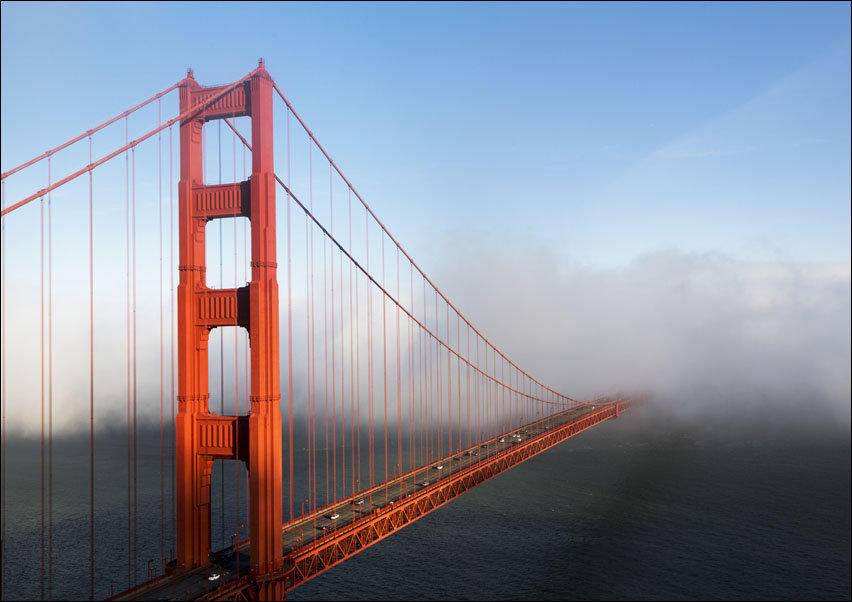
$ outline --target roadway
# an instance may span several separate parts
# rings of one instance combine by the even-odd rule
[[[522,443],[598,409],[605,402],[601,401],[596,405],[584,405],[489,439],[353,495],[283,525],[283,549],[285,558],[295,552],[304,550],[332,536],[375,512],[400,502],[414,493],[432,486],[452,476],[469,469]],[[248,574],[250,567],[250,551],[248,542],[243,542],[236,549],[229,548],[211,555],[213,563],[193,570],[174,573],[115,596],[115,600],[178,600],[195,599]],[[220,576],[212,581],[208,578],[215,574]]]

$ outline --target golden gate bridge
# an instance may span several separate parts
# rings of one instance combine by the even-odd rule
[[[39,409],[40,473],[37,571],[42,599],[52,598],[54,585],[54,401],[62,385],[53,383],[67,321],[54,318],[58,278],[76,281],[85,327],[75,346],[76,376],[85,392],[89,463],[83,539],[88,539],[88,568],[77,573],[90,599],[284,599],[286,593],[498,474],[580,432],[615,416],[640,399],[617,394],[577,400],[546,386],[509,359],[450,302],[386,228],[321,145],[260,61],[258,67],[230,85],[200,86],[190,69],[187,77],[110,120],[2,174],[3,264],[3,584],[8,585],[7,551],[7,408],[26,400]],[[99,521],[98,482],[126,480],[126,527],[124,552],[127,574],[106,576],[96,541],[105,529]],[[123,403],[126,473],[106,474],[96,468],[97,427],[103,395],[117,392]],[[140,479],[150,478],[142,467],[141,417],[154,406],[159,428],[159,524],[140,523]],[[7,355],[7,337],[38,305],[38,317],[25,332],[38,349],[34,362]],[[53,213],[60,202],[75,211],[85,237],[55,238]],[[7,201],[7,184],[35,169],[47,170],[44,185]],[[143,277],[157,268],[158,305],[148,321],[140,299],[151,292]],[[97,157],[92,153],[97,137],[124,125],[124,140]],[[62,151],[83,146],[82,162],[53,179]],[[65,254],[80,254],[81,239],[87,244],[84,259],[58,275],[53,263]],[[27,259],[38,276],[29,286],[6,276]],[[130,119],[154,113],[157,125],[130,139]],[[10,233],[25,229],[35,253],[5,246]],[[226,266],[224,224],[229,225],[234,264]],[[178,95],[177,115],[163,118],[163,102]],[[96,219],[96,210],[122,212],[125,221]],[[223,148],[231,164],[231,181],[223,181]],[[150,393],[150,381],[159,378],[159,396]],[[222,530],[217,544],[213,531],[214,517]],[[120,316],[118,328],[101,316]],[[157,532],[158,542],[152,546],[145,536]],[[224,287],[226,267],[234,286]],[[7,358],[21,366],[7,371]],[[151,356],[155,370],[142,367]]]

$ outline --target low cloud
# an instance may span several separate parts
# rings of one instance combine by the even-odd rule
[[[447,253],[435,279],[460,310],[505,353],[534,376],[569,395],[584,396],[619,390],[647,390],[676,412],[691,415],[770,412],[774,414],[817,414],[850,428],[850,263],[746,263],[720,255],[689,254],[673,251],[644,255],[621,269],[596,269],[565,261],[557,250],[520,241],[508,244],[490,240],[470,240],[462,245],[447,245]]]
[[[771,416],[829,422],[850,428],[850,263],[744,263],[724,256],[664,252],[643,256],[623,268],[590,268],[567,259],[556,249],[527,241],[469,237],[462,243],[446,244],[437,264],[429,267],[430,276],[463,314],[509,358],[540,381],[569,396],[583,398],[616,391],[649,391],[670,415]],[[39,436],[43,409],[48,430],[51,404],[54,435],[88,431],[89,373],[87,322],[60,313],[74,310],[62,304],[54,317],[53,385],[40,388],[39,336],[25,336],[38,331],[37,313],[21,311],[22,318],[8,324],[8,340],[15,341],[14,353],[7,357],[7,397],[16,412],[6,412],[10,436]],[[160,372],[158,331],[145,328],[139,330],[137,391],[134,397],[126,360],[128,349],[122,315],[102,311],[97,314],[95,356],[95,429],[126,429],[128,416],[137,415],[141,425],[160,423]],[[294,292],[294,411],[299,420],[307,413],[306,320],[303,299]],[[224,370],[225,408],[233,409],[234,375],[239,376],[240,409],[245,412],[245,334],[240,333],[238,370]],[[318,412],[325,409],[322,319],[315,324]],[[360,303],[360,384],[363,399],[367,400],[366,303]],[[211,408],[219,407],[218,339],[211,337]],[[169,383],[170,346],[165,338],[163,408],[167,422],[172,406]],[[382,313],[374,308],[373,353],[383,358],[380,337]],[[338,323],[332,350],[349,350],[350,331]],[[402,383],[407,383],[408,328],[402,323]],[[159,308],[140,305],[140,324],[157,323]],[[396,369],[389,369],[390,417],[395,418]],[[225,329],[225,366],[233,366],[233,333]],[[331,390],[333,401],[352,386],[346,361],[343,387]],[[395,350],[395,314],[390,313],[390,339]],[[282,365],[282,392],[286,398],[286,363]],[[384,390],[380,371],[373,387]],[[286,348],[286,329],[282,327],[282,349]]]

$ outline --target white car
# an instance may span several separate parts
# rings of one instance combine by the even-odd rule
[[[421,486],[425,486],[424,487],[429,485],[429,481],[428,480],[426,481],[422,481],[424,482],[420,483]]]
[[[501,443],[505,442],[505,438],[503,437],[502,436],[499,440],[500,444]]]
[[[218,573],[213,573],[208,576],[208,581],[215,581],[219,579],[220,578],[220,574]]]
[[[437,470],[441,470],[443,469],[443,465],[437,465],[433,467]]]
[[[335,520],[341,517],[340,516],[338,513],[334,513],[329,516],[329,517],[331,520]]]
[[[365,500],[364,499],[360,499],[356,501],[353,503],[356,505],[363,505]]]

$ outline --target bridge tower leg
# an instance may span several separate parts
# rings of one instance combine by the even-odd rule
[[[177,568],[185,570],[208,564],[210,548],[210,476],[214,459],[237,459],[246,462],[250,477],[251,570],[254,576],[268,575],[283,566],[282,517],[282,472],[277,265],[276,260],[275,193],[273,163],[272,82],[262,63],[249,80],[228,86],[201,87],[190,73],[180,86],[180,112],[186,115],[180,126],[179,240],[178,335],[178,412],[176,423],[177,489]],[[222,326],[241,326],[248,330],[251,350],[250,415],[234,417],[216,415],[209,410],[208,358],[207,345],[211,329]],[[249,181],[222,185],[203,184],[202,134],[205,121],[250,115],[252,122],[252,172]],[[251,221],[251,282],[243,288],[211,289],[206,286],[205,229],[209,220],[245,216]],[[261,599],[283,599],[282,583],[272,580],[258,583]]]

